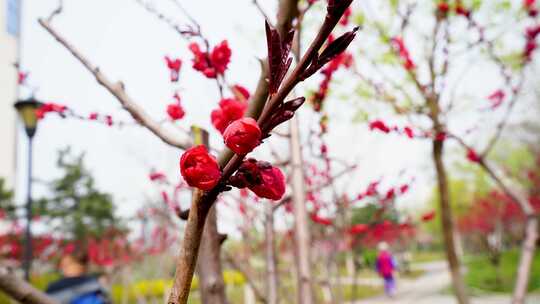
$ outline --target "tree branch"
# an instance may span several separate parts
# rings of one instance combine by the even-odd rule
[[[59,304],[57,301],[51,298],[41,291],[35,288],[31,285],[21,279],[20,279],[13,274],[5,267],[0,267],[0,290],[13,299],[14,299],[20,303],[27,304]]]
[[[225,258],[231,265],[245,277],[248,284],[253,290],[256,297],[259,301],[263,303],[267,303],[267,300],[263,293],[257,285],[256,280],[253,275],[252,272],[233,256],[227,252],[224,252]]]
[[[121,82],[114,83],[110,80],[101,72],[99,68],[95,66],[51,26],[49,21],[42,19],[38,19],[39,24],[75,57],[89,72],[93,74],[99,84],[109,91],[117,99],[124,109],[130,113],[134,120],[146,128],[167,144],[174,147],[185,150],[191,146],[191,142],[187,135],[183,138],[170,134],[159,122],[155,120],[138,104],[126,93],[124,86]]]

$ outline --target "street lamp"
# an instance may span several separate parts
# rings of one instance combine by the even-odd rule
[[[29,282],[32,260],[32,233],[31,229],[32,213],[32,195],[31,197],[32,189],[32,140],[37,128],[38,119],[35,111],[42,105],[38,101],[33,98],[29,98],[29,99],[17,101],[14,105],[24,125],[26,134],[28,138],[28,165],[27,186],[26,215],[27,222],[26,227],[25,236],[24,259],[23,263],[25,279]]]

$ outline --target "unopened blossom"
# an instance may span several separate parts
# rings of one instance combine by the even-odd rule
[[[88,119],[91,120],[97,120],[98,118],[98,113],[94,112],[93,112],[89,114]]]
[[[334,223],[330,219],[321,217],[322,216],[317,215],[317,213],[311,213],[310,216],[311,220],[315,223],[326,226],[330,226]]]
[[[169,67],[170,73],[170,81],[173,82],[177,82],[179,78],[180,68],[181,70],[182,61],[179,59],[171,59],[170,57],[166,56],[165,55],[165,59],[168,69]]]
[[[36,116],[40,119],[44,118],[44,116],[48,113],[57,113],[61,115],[63,115],[67,109],[68,108],[64,105],[53,103],[46,103],[37,108],[36,111]]]
[[[348,233],[351,234],[355,235],[364,233],[368,231],[369,230],[369,226],[365,224],[357,224],[350,227],[349,226]]]
[[[500,106],[503,102],[505,98],[505,94],[503,90],[499,89],[498,89],[487,97],[490,100],[491,104],[491,109],[494,109]]]
[[[472,149],[468,149],[467,151],[467,155],[466,156],[468,160],[475,163],[479,163],[481,161],[481,157],[476,153],[476,151]]]
[[[169,104],[167,107],[167,113],[171,120],[173,120],[173,121],[182,119],[185,115],[185,112],[182,107],[180,103],[176,103],[172,104]]]
[[[148,177],[152,181],[165,181],[166,179],[166,177],[164,173],[160,172],[151,172]]]
[[[237,154],[246,154],[250,152],[261,143],[261,131],[256,121],[253,118],[245,117],[235,121],[229,125],[226,129],[223,134],[224,141],[227,147]]]
[[[369,128],[370,130],[374,130],[376,129],[381,131],[385,133],[388,133],[392,130],[381,120],[375,120],[371,122],[370,121]]]
[[[233,92],[237,98],[238,99],[242,101],[246,101],[249,100],[250,96],[250,92],[244,86],[236,84],[232,88]]]
[[[215,70],[219,74],[224,74],[230,61],[231,55],[231,50],[226,39],[219,44],[214,47],[210,56],[211,63]]]
[[[212,111],[211,115],[211,119],[213,126],[223,134],[228,125],[234,121],[243,117],[247,108],[247,103],[239,101],[235,99],[229,98],[224,98],[219,103],[219,108]]]
[[[414,139],[414,133],[411,127],[405,127],[403,130],[403,131],[407,136],[408,137],[412,139],[413,137]]]
[[[218,164],[215,158],[209,154],[205,146],[203,145],[199,145],[186,150],[180,159],[180,166],[181,174],[188,185],[207,191],[215,187],[218,183],[221,176],[221,172]]]
[[[260,171],[262,179],[262,182],[259,184],[248,186],[249,189],[255,193],[258,197],[274,200],[278,200],[282,198],[285,192],[286,187],[285,182],[285,178],[283,174],[279,168],[272,166],[268,168],[261,168]]]
[[[430,221],[434,219],[436,215],[436,213],[435,211],[431,211],[426,213],[425,213],[421,216],[421,220],[424,222],[426,222]]]

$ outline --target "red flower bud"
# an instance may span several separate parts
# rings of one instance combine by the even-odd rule
[[[98,113],[94,112],[92,113],[90,113],[89,116],[89,120],[97,120],[98,116]]]
[[[21,71],[19,71],[18,74],[18,84],[21,85],[25,84],[25,82],[27,78],[29,73],[27,71],[26,73]]]
[[[408,137],[412,139],[413,137],[414,139],[414,133],[411,127],[405,127],[403,131],[404,131],[404,132],[407,136]]]
[[[149,179],[152,181],[166,181],[166,175],[161,172],[153,172],[149,174]]]
[[[348,229],[348,233],[355,235],[356,234],[361,234],[366,232],[369,230],[369,226],[365,224],[357,224],[352,226]]]
[[[179,103],[175,104],[171,104],[167,106],[167,113],[172,120],[179,120],[183,118],[185,114],[185,113],[182,107]]]
[[[352,13],[352,11],[351,7],[348,7],[345,11],[342,17],[339,22],[341,26],[347,26],[349,22],[350,17]]]
[[[444,1],[443,2],[439,2],[437,6],[437,8],[440,12],[444,14],[448,13],[449,9],[450,8],[448,3]]]
[[[472,149],[468,149],[467,154],[467,159],[470,161],[475,163],[479,163],[481,161],[481,157]]]
[[[505,98],[505,92],[500,89],[498,89],[490,95],[488,97],[491,103],[491,109],[494,109],[500,106],[503,102]]]
[[[245,101],[249,100],[250,96],[250,92],[244,87],[240,85],[234,85],[232,88],[234,94],[237,98],[238,100]]]
[[[113,124],[113,120],[111,115],[106,115],[105,118],[105,122],[108,126],[112,126]]]
[[[461,15],[467,18],[470,18],[471,12],[470,10],[466,9],[463,5],[459,4],[458,4],[455,9],[456,10],[456,14]]]
[[[207,191],[215,187],[218,183],[221,176],[221,172],[218,164],[215,158],[209,154],[205,146],[199,145],[186,150],[180,159],[180,166],[181,174],[188,185]]]
[[[421,216],[421,220],[425,222],[426,222],[430,221],[434,219],[436,215],[436,213],[435,211],[431,211],[426,213],[425,213]]]
[[[172,59],[167,56],[164,56],[167,66],[170,70],[170,78],[171,82],[177,82],[179,78],[179,74],[182,63],[183,62],[179,59]]]
[[[231,53],[227,40],[223,40],[219,45],[215,46],[211,53],[210,58],[212,64],[217,74],[224,74],[230,61]]]
[[[44,118],[45,114],[53,112],[63,115],[67,108],[65,105],[61,105],[59,104],[49,102],[42,105],[37,109],[36,110],[36,116],[40,119]]]
[[[233,99],[229,98],[225,98],[220,101],[219,106],[221,108],[212,111],[211,115],[211,119],[212,123],[216,129],[223,133],[229,124],[238,119],[242,118],[247,108],[247,103],[243,102]]]
[[[446,140],[448,136],[446,132],[440,132],[436,134],[435,139],[437,141],[444,141]]]
[[[223,136],[226,146],[230,148],[234,152],[237,154],[246,154],[252,151],[256,147],[260,144],[261,131],[256,121],[253,118],[245,117],[235,121],[228,126],[224,132]]]
[[[383,121],[379,120],[375,120],[375,121],[370,122],[369,126],[370,130],[378,129],[379,130],[385,133],[389,133],[391,131],[390,129]]]
[[[401,186],[400,189],[400,193],[403,194],[407,192],[408,192],[409,188],[409,185],[405,184]]]
[[[273,200],[277,200],[281,199],[285,192],[286,187],[285,182],[284,176],[279,168],[271,166],[267,168],[260,168],[259,166],[262,181],[260,184],[254,185],[249,185],[248,188],[261,198],[265,198]]]
[[[311,213],[310,216],[312,221],[315,223],[326,226],[329,226],[333,224],[332,220],[318,216],[316,213]]]

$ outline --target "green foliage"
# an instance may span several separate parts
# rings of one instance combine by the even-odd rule
[[[4,212],[6,216],[11,217],[13,216],[16,209],[16,208],[13,204],[13,192],[12,190],[8,190],[5,184],[5,180],[2,178],[0,178],[0,210]]]
[[[519,259],[519,252],[515,250],[503,253],[499,270],[491,263],[486,255],[476,256],[472,257],[467,263],[468,271],[465,278],[467,285],[475,289],[492,292],[512,292],[516,277],[516,272]],[[537,252],[533,261],[531,275],[528,290],[532,291],[540,289],[540,271],[536,271],[540,268],[540,253]]]
[[[111,195],[100,191],[95,186],[95,182],[93,177],[84,165],[84,154],[73,156],[68,148],[59,152],[57,164],[62,173],[61,177],[52,181],[48,185],[52,196],[38,200],[35,205],[36,213],[49,220],[51,228],[66,233],[68,238],[79,241],[91,237],[100,237],[106,232],[120,229],[119,220],[114,214],[114,207]]]
[[[359,224],[368,224],[372,223],[376,219],[382,221],[387,220],[393,222],[398,222],[399,216],[397,210],[393,209],[387,211],[379,215],[381,207],[378,203],[374,203],[372,204],[367,204],[366,206],[358,208],[354,208],[352,211],[351,223],[352,225]]]

